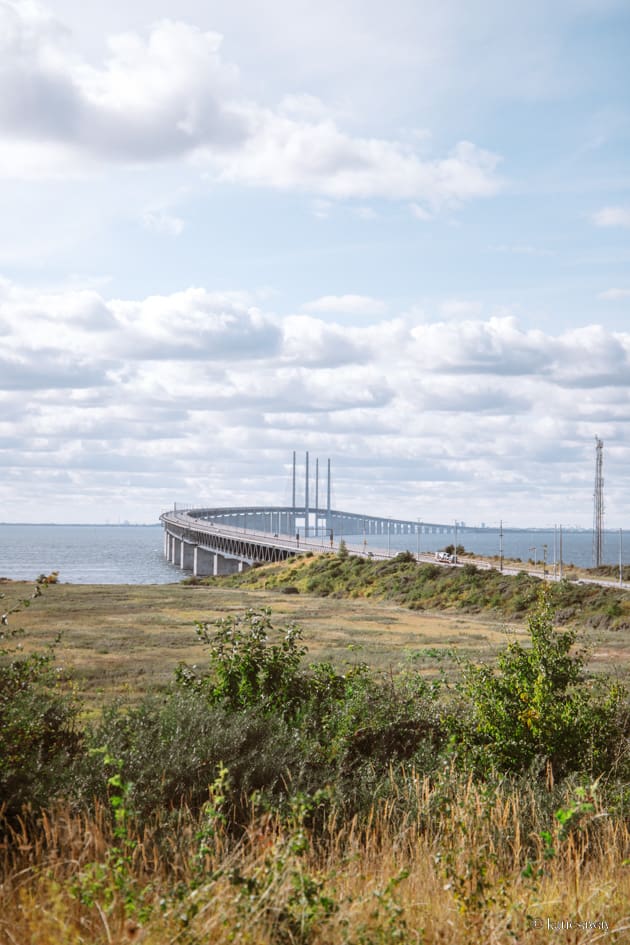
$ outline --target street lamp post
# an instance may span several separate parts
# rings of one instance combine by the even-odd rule
[[[534,553],[533,561],[534,567],[536,567],[537,561],[537,550],[536,546],[532,546],[528,548],[528,552],[529,551]]]

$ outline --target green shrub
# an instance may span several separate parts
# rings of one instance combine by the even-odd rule
[[[118,706],[108,708],[91,737],[93,746],[106,748],[108,755],[118,760],[122,778],[130,784],[129,801],[139,818],[146,820],[156,811],[176,810],[185,804],[198,811],[207,799],[209,787],[214,781],[218,767],[224,765],[230,773],[230,805],[237,819],[244,815],[243,805],[252,792],[261,791],[271,798],[286,794],[288,785],[309,786],[308,780],[301,781],[303,754],[294,733],[281,718],[253,710],[234,710],[222,705],[209,705],[205,692],[176,687],[166,700],[150,697],[138,706],[126,710]],[[89,805],[93,797],[104,797],[108,794],[107,776],[110,772],[85,759],[80,769],[75,790],[77,800]]]
[[[185,666],[179,666],[176,677],[180,685],[204,692],[210,704],[222,705],[233,711],[254,707],[270,713],[275,712],[285,718],[293,717],[304,698],[306,685],[302,662],[306,649],[301,643],[301,629],[293,624],[281,632],[273,630],[270,609],[254,610],[249,608],[244,615],[227,616],[208,623],[197,623],[197,634],[201,642],[209,646],[209,666],[203,673]]]
[[[475,764],[485,769],[494,766],[503,771],[524,772],[536,764],[543,767],[550,762],[556,776],[580,770],[599,775],[611,760],[620,734],[617,724],[623,693],[615,686],[600,689],[588,683],[583,674],[584,654],[573,652],[576,636],[575,630],[554,631],[548,592],[543,588],[537,609],[529,620],[530,648],[513,641],[497,659],[498,671],[486,666],[467,665],[462,686],[471,713],[463,732],[463,743],[470,749]]]
[[[0,640],[0,808],[8,819],[15,817],[25,805],[38,810],[67,789],[69,770],[73,760],[81,750],[81,732],[77,723],[78,706],[75,699],[63,689],[63,676],[55,666],[55,650],[53,646],[45,652],[24,655],[16,641],[21,635],[21,631],[12,627],[12,617],[41,595],[41,586],[56,583],[56,572],[48,576],[40,575],[31,598],[19,601],[2,614]]]
[[[338,549],[337,556],[341,561],[346,560],[349,556],[349,552],[345,540],[341,539],[339,543]]]

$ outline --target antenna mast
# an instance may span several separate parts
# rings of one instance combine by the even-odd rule
[[[596,437],[596,457],[594,499],[593,542],[593,563],[595,567],[599,567],[603,562],[603,530],[604,508],[603,485],[603,441],[598,437]]]

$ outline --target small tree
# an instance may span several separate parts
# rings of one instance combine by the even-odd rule
[[[301,661],[307,649],[301,644],[302,630],[293,624],[281,632],[273,630],[270,609],[248,610],[244,615],[221,617],[211,623],[197,623],[197,634],[200,640],[210,647],[210,666],[201,676],[183,665],[178,668],[179,683],[203,690],[213,704],[222,704],[233,710],[255,707],[289,717],[296,712],[304,696],[306,683]]]
[[[339,559],[344,560],[349,557],[349,552],[345,540],[342,538],[339,543],[337,555]]]
[[[573,652],[577,632],[572,629],[560,632],[553,629],[553,616],[547,589],[542,589],[537,607],[528,624],[532,647],[526,648],[516,641],[512,642],[498,658],[498,672],[487,666],[467,665],[462,688],[471,702],[472,720],[465,737],[481,764],[511,771],[524,771],[537,761],[542,764],[551,763],[555,774],[561,775],[571,770],[601,771],[614,745],[615,722],[622,694],[616,685],[603,692],[589,686],[584,674],[584,652]]]

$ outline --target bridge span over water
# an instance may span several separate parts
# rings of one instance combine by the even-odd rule
[[[174,509],[159,516],[164,529],[164,554],[169,562],[197,576],[223,575],[245,570],[256,563],[276,562],[309,552],[337,551],[343,539],[352,554],[379,559],[392,558],[405,547],[420,561],[435,561],[435,552],[420,552],[421,535],[449,535],[448,543],[457,544],[458,536],[487,531],[486,527],[466,526],[462,523],[445,524],[370,516],[330,509],[305,510],[289,506]],[[547,562],[504,567],[502,555],[499,564],[479,558],[466,558],[482,568],[498,568],[508,574],[516,574],[524,570],[546,581],[563,580],[562,556],[559,569],[547,567]],[[619,581],[599,578],[573,578],[579,582],[630,588],[630,584],[622,582],[621,571]],[[391,543],[396,547],[389,548],[392,536],[408,536]]]
[[[175,509],[164,513],[159,517],[164,527],[164,554],[169,562],[198,576],[227,574],[241,571],[255,563],[280,561],[309,551],[338,550],[340,541],[345,540],[353,553],[385,558],[394,555],[388,547],[391,536],[408,535],[411,547],[424,534],[457,534],[457,526],[351,513],[333,509],[312,509],[307,513],[292,506]],[[367,550],[367,541],[374,536],[382,536],[383,550]]]

